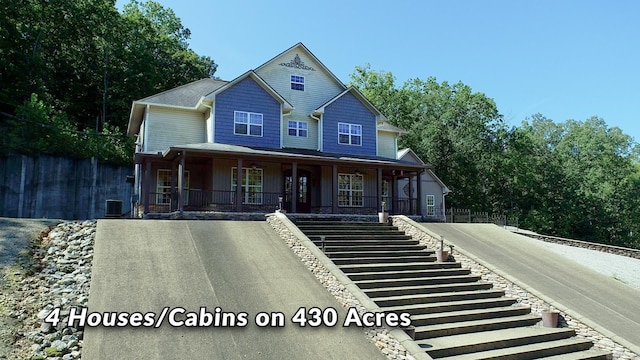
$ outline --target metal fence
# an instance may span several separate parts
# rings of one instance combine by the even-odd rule
[[[469,209],[448,208],[445,212],[446,223],[492,223],[501,226],[511,226],[518,227],[518,217],[512,217],[502,214],[490,214],[487,212],[474,212]]]

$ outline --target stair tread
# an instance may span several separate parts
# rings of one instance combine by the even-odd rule
[[[419,298],[440,297],[451,295],[480,295],[482,294],[489,295],[497,293],[505,293],[501,290],[491,289],[493,290],[482,290],[470,291],[448,292],[428,294],[408,295],[404,295],[390,296],[374,298],[374,301],[394,300],[403,299]]]
[[[576,360],[599,359],[608,359],[611,354],[611,352],[601,350],[597,350],[592,348],[588,350],[586,350],[564,354],[545,357],[546,360]]]
[[[531,310],[530,306],[506,306],[502,307],[497,307],[485,309],[477,309],[461,310],[428,314],[423,314],[415,315],[411,317],[412,320],[425,319],[429,319],[445,317],[454,316],[460,316],[476,314],[482,314],[497,313],[506,311],[527,310]]]
[[[421,285],[397,286],[393,286],[381,288],[362,289],[362,291],[367,292],[383,291],[406,290],[431,289],[445,289],[448,287],[453,287],[476,286],[481,286],[492,285],[494,284],[484,281],[476,281],[471,283],[459,283],[443,284]]]
[[[407,278],[385,279],[381,279],[365,280],[353,281],[357,285],[371,284],[384,283],[389,283],[395,281],[399,282],[424,280],[424,277],[418,277],[414,278]],[[456,275],[437,277],[440,279],[449,279],[453,280],[458,279],[475,279],[479,278],[479,275],[467,274],[463,275]],[[451,283],[451,285],[458,285],[462,283],[457,282],[455,283]],[[346,275],[353,274],[360,274],[358,273],[349,273]],[[427,285],[414,285],[417,286],[429,286]],[[393,288],[392,286],[386,288]],[[446,284],[439,284],[442,285],[448,285]],[[379,289],[384,289],[383,287]]]
[[[397,306],[381,307],[387,312],[395,312],[397,313],[406,312],[413,309],[432,309],[445,307],[450,306],[476,305],[489,304],[498,302],[510,302],[515,303],[517,300],[513,298],[505,298],[499,298],[477,299],[456,301],[440,302],[421,304],[401,305]],[[429,313],[428,311],[425,313]]]
[[[534,351],[547,350],[555,347],[559,347],[571,345],[576,345],[580,344],[586,346],[587,344],[592,345],[591,341],[585,339],[573,338],[568,339],[564,339],[530,344],[505,348],[490,350],[479,352],[440,358],[438,359],[452,359],[461,360],[484,359],[496,358],[506,356],[516,356],[516,355],[529,353]],[[587,349],[582,349],[578,351],[583,351]]]
[[[468,327],[470,326],[487,324],[500,323],[518,320],[536,320],[541,321],[541,317],[529,314],[527,315],[522,315],[504,318],[488,319],[465,321],[461,322],[438,324],[419,326],[415,327],[416,333],[423,331],[437,330],[441,329],[458,328]]]
[[[387,267],[410,266],[427,266],[431,267],[436,266],[440,266],[443,264],[447,264],[445,268],[456,268],[462,265],[460,262],[441,263],[431,262],[420,261],[422,262],[407,262],[399,264],[397,263],[386,263],[364,264],[351,264],[338,266],[342,269],[351,269],[364,268],[374,266],[382,268]]]
[[[476,346],[488,343],[500,341],[504,341],[521,338],[531,338],[554,334],[568,338],[575,336],[575,331],[568,328],[548,328],[536,326],[528,327],[505,329],[486,331],[474,333],[473,335],[467,334],[452,335],[421,340],[417,340],[416,343],[423,347],[428,352],[472,346]]]

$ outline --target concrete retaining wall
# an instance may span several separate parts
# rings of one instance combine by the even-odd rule
[[[96,159],[76,159],[63,157],[43,156],[33,157],[21,155],[0,156],[0,216],[5,217],[30,218],[52,218],[74,220],[94,219],[104,217],[106,212],[106,199],[122,200],[122,213],[128,213],[131,207],[132,184],[126,182],[126,176],[133,175],[133,166],[119,166],[101,163]]]

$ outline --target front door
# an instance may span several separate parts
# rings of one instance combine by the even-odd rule
[[[297,174],[297,190],[296,213],[309,213],[311,209],[310,202],[310,173],[307,171],[298,169]],[[284,176],[284,191],[285,197],[283,205],[286,211],[291,212],[292,210],[292,189],[293,179],[291,170],[286,170]]]

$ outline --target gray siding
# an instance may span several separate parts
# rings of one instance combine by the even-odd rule
[[[206,126],[205,115],[197,111],[175,109],[156,107],[150,107],[148,118],[145,124],[146,128],[145,150],[150,152],[159,151],[163,151],[172,146],[206,142]]]

